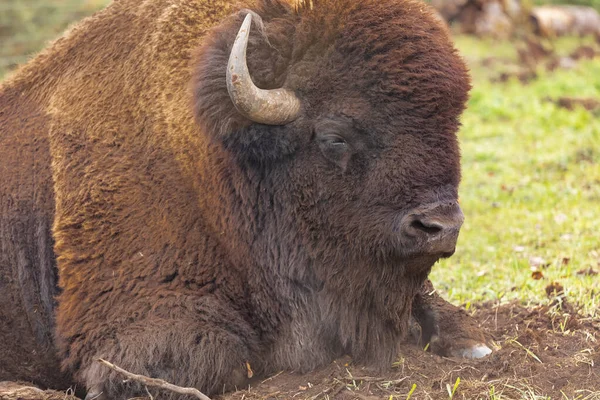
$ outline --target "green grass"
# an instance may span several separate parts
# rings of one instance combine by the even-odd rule
[[[575,70],[561,70],[554,73],[540,72],[540,76],[526,86],[514,80],[505,83],[492,83],[486,78],[490,71],[477,65],[475,55],[483,42],[474,42],[472,38],[458,38],[458,46],[468,55],[475,79],[469,107],[463,118],[463,127],[460,134],[463,158],[463,179],[460,192],[461,202],[466,218],[455,256],[435,266],[432,278],[437,287],[452,301],[460,303],[518,299],[525,303],[543,302],[546,298],[544,287],[554,280],[563,285],[568,299],[582,307],[585,313],[598,315],[600,293],[593,283],[600,278],[577,273],[590,267],[599,271],[600,257],[600,116],[580,108],[570,112],[545,99],[563,96],[600,98],[600,59],[580,63]],[[539,280],[532,279],[531,257],[541,257],[547,266],[538,268],[544,277]],[[510,46],[498,43],[493,50],[494,55],[510,55]]]
[[[1,0],[0,5],[0,78],[18,65],[27,61],[29,57],[42,49],[45,45],[63,32],[71,23],[91,14],[107,5],[111,0]]]
[[[536,5],[555,4],[559,5],[568,4],[587,6],[592,7],[600,11],[600,0],[567,0],[569,1],[561,0],[535,0],[532,2]]]

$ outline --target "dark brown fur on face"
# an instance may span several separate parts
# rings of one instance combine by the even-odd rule
[[[263,88],[285,87],[294,91],[304,105],[299,119],[282,127],[255,124],[238,115],[226,91],[225,72],[229,50],[246,12],[226,1],[160,0],[121,0],[79,25],[0,87],[1,168],[8,181],[2,181],[2,260],[0,272],[8,290],[0,293],[1,318],[12,320],[14,328],[0,332],[9,344],[31,331],[28,348],[52,347],[50,335],[56,318],[55,340],[62,366],[91,391],[116,398],[134,395],[141,388],[123,383],[94,361],[100,356],[136,373],[154,376],[211,393],[246,383],[246,361],[259,373],[283,369],[308,371],[347,352],[364,363],[389,367],[408,329],[412,304],[438,255],[400,239],[396,228],[408,211],[425,204],[456,201],[460,172],[456,133],[469,88],[468,74],[445,33],[424,5],[412,0],[322,0],[296,6],[273,0],[243,5],[263,18],[264,30],[253,28],[248,53],[249,69],[256,84]],[[55,262],[58,269],[60,291],[55,287]]]

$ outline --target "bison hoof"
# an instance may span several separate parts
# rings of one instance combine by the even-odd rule
[[[484,344],[479,344],[469,348],[461,349],[455,352],[454,357],[460,357],[470,359],[477,359],[482,358],[492,353],[492,351],[489,347]]]
[[[492,349],[480,341],[466,338],[454,338],[435,335],[431,338],[430,345],[431,345],[430,350],[436,354],[445,357],[453,357],[471,359],[477,359],[482,358],[492,353]]]

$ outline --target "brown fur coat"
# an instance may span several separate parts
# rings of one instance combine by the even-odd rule
[[[467,72],[442,29],[424,6],[416,2],[327,0],[295,8],[276,0],[244,5],[263,17],[269,42],[255,32],[250,44],[249,66],[256,83],[263,88],[286,86],[304,96],[305,116],[287,127],[257,127],[236,113],[224,88],[224,61],[244,13],[229,1],[179,0],[117,0],[105,10],[79,24],[0,86],[1,245],[0,286],[0,338],[0,359],[18,358],[31,367],[27,377],[0,363],[0,378],[38,379],[46,385],[59,385],[64,378],[58,372],[47,374],[55,362],[53,331],[62,366],[90,389],[120,394],[120,386],[93,360],[101,355],[131,370],[212,392],[244,383],[247,360],[260,372],[270,368],[311,369],[347,351],[360,360],[383,365],[393,360],[400,339],[406,334],[412,302],[434,261],[414,258],[398,268],[383,250],[390,245],[376,224],[385,219],[375,199],[403,210],[440,198],[455,199],[460,174],[456,132],[469,87]],[[370,134],[358,136],[351,174],[340,171],[318,158],[310,133],[318,115],[334,115],[358,122],[352,129]]]

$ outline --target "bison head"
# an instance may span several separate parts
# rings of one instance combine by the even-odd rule
[[[278,274],[295,275],[299,282],[311,279],[315,285],[334,285],[340,291],[372,286],[372,292],[412,280],[422,282],[437,259],[452,255],[463,216],[456,199],[460,175],[460,154],[456,135],[470,87],[467,69],[451,44],[446,32],[423,3],[411,0],[328,1],[306,2],[294,9],[276,1],[266,1],[254,11],[244,10],[214,30],[203,46],[198,57],[194,81],[196,118],[204,133],[209,135],[221,160],[228,153],[236,167],[220,174],[231,181],[228,195],[238,196],[236,224],[244,223],[252,233],[235,245],[251,242],[249,257],[261,257],[261,265],[271,264]],[[230,222],[221,220],[217,229],[225,230]],[[216,161],[215,168],[223,171],[224,167]]]

